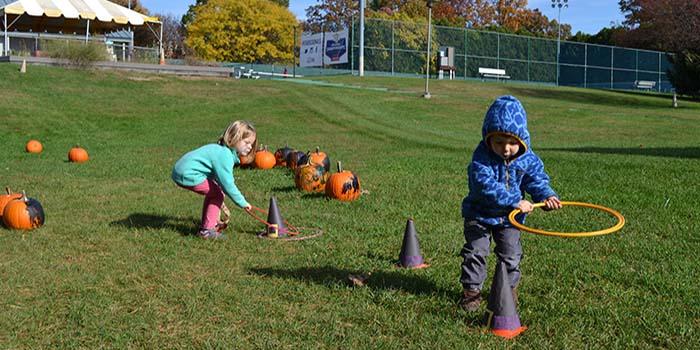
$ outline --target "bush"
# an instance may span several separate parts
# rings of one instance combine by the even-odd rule
[[[668,72],[668,76],[670,81],[678,93],[682,95],[687,95],[696,98],[700,98],[700,54],[687,51],[685,51],[669,57],[673,67]]]
[[[95,62],[108,60],[106,46],[100,43],[88,43],[76,41],[52,41],[50,42],[46,42],[43,46],[47,52],[48,56],[54,58],[67,60],[69,64],[81,68],[86,68],[92,66]]]

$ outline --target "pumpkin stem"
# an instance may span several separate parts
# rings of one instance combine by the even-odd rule
[[[316,148],[316,152],[317,154],[320,153],[320,149],[318,145]]]
[[[28,202],[28,200],[26,196],[26,193],[23,189],[22,194],[22,198],[21,198],[24,202]]]
[[[340,161],[337,161],[337,166],[338,172],[342,172],[342,166]]]
[[[8,195],[11,194],[12,194],[11,189],[8,187],[10,186],[6,187],[5,188],[5,189]]]

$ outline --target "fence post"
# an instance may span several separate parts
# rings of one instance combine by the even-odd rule
[[[614,47],[611,47],[611,63],[610,82],[610,89],[613,89],[614,87]]]
[[[468,41],[467,34],[468,30],[466,27],[464,30],[464,78],[466,81],[467,77],[467,45]]]
[[[391,22],[391,74],[393,77],[394,73],[394,67],[395,59],[394,61],[395,49],[394,26],[395,22],[393,19]]]
[[[588,45],[586,42],[584,45],[584,88],[588,87],[587,86],[587,49]]]

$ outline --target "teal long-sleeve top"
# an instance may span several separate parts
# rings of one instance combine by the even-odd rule
[[[219,184],[226,195],[237,205],[242,208],[249,204],[235,184],[233,173],[233,166],[240,163],[236,151],[226,146],[215,144],[208,144],[187,153],[178,160],[175,165],[172,172],[172,178],[177,184],[189,187],[198,185],[208,179],[214,180]]]

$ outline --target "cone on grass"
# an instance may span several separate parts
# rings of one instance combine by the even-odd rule
[[[22,60],[22,62],[20,68],[20,73],[26,73],[26,60]]]
[[[287,235],[287,229],[278,207],[277,202],[275,197],[271,197],[269,207],[267,221],[268,225],[266,229],[266,233],[268,238],[274,238],[283,237]]]
[[[488,299],[488,304],[485,319],[487,325],[493,334],[508,339],[515,337],[525,331],[527,327],[521,325],[517,311],[506,269],[505,263],[499,259],[496,268]]]
[[[418,239],[413,220],[408,218],[405,230],[401,249],[400,253],[398,266],[406,268],[416,269],[428,267],[429,265],[425,264],[421,253]]]

